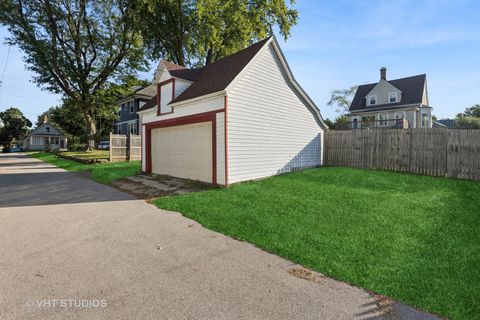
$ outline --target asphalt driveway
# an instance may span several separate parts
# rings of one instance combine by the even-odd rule
[[[77,174],[68,172],[24,155],[1,154],[0,159],[0,319],[276,319],[433,319],[434,317],[400,304],[378,299],[364,290],[303,270],[297,265],[244,243],[205,229],[195,222],[175,213],[160,210],[143,201]]]

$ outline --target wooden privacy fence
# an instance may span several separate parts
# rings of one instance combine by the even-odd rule
[[[110,133],[110,162],[135,161],[141,160],[141,135],[124,135],[114,134]]]
[[[468,129],[425,128],[419,129],[386,129],[377,128],[366,130],[337,131],[330,130],[325,133],[325,166],[341,166],[374,169],[390,170],[437,176],[465,179],[480,180],[480,130]]]

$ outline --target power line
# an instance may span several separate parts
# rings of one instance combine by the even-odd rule
[[[0,82],[4,82],[3,81],[5,74],[8,63],[11,47],[10,45],[8,48],[8,49],[5,63]]]
[[[55,104],[55,102],[50,101],[46,101],[48,100],[41,98],[43,99],[33,98],[29,98],[22,96],[8,94],[4,94],[4,96],[12,97],[15,98],[28,101],[37,102],[41,102],[45,104]],[[57,98],[60,99],[61,99],[61,97]]]
[[[11,47],[10,45],[8,48],[8,49],[5,63],[2,74],[0,81],[0,106],[1,104],[1,97],[3,82],[7,67],[10,53]]]

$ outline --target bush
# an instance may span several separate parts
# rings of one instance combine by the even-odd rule
[[[74,143],[69,143],[68,148],[71,151],[83,151],[87,149],[87,145],[83,143],[73,142]]]
[[[457,117],[456,119],[455,126],[458,128],[479,129],[480,129],[480,118],[472,117]]]

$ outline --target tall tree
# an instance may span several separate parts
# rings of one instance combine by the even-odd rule
[[[98,107],[97,106],[95,117],[97,121],[97,129],[96,127],[97,138],[101,138],[106,137],[113,128],[113,123],[118,119],[118,110],[117,99],[133,94],[135,86],[140,86],[144,87],[150,84],[147,81],[138,79],[132,76],[127,76],[122,79],[119,84],[115,83],[107,83],[105,87],[97,92],[96,99]],[[61,129],[72,137],[79,138],[82,143],[85,142],[85,134],[86,123],[79,107],[75,102],[68,98],[64,98],[61,105],[50,108],[45,112],[38,116],[38,122],[41,123],[45,114],[48,116],[50,122]]]
[[[336,108],[336,112],[343,114],[348,112],[352,99],[355,94],[357,90],[358,86],[352,86],[351,88],[345,89],[335,90],[331,92],[331,97],[328,103],[327,104],[328,106],[332,106]]]
[[[462,113],[457,114],[457,117],[469,117],[480,118],[480,104],[477,104],[475,105],[465,109],[466,110]]]
[[[0,123],[2,123],[0,130],[0,145],[7,147],[11,146],[12,141],[16,140],[17,141],[24,137],[28,133],[29,129],[32,125],[31,121],[25,117],[21,111],[17,108],[12,107],[0,113]]]
[[[136,30],[131,0],[1,0],[0,5],[0,23],[7,27],[11,35],[7,40],[10,44],[19,46],[25,54],[25,61],[28,69],[36,73],[35,82],[44,88],[56,93],[62,93],[78,107],[85,119],[89,147],[93,148],[95,144],[96,124],[95,118],[99,107],[96,94],[103,89],[108,80],[126,74],[133,74],[136,70],[146,66],[143,51],[143,46],[140,35]]]
[[[461,128],[463,128],[480,129],[480,104],[475,105],[465,109],[466,110],[462,113],[458,113],[455,122],[455,126]]]
[[[165,58],[181,65],[200,66],[214,62],[223,57],[246,47],[254,41],[273,34],[273,28],[278,27],[279,32],[286,40],[289,36],[291,27],[296,24],[298,17],[298,12],[290,7],[296,2],[292,0],[138,0],[138,20],[148,21],[150,23],[139,23],[140,27],[151,57],[155,59],[160,58]]]

